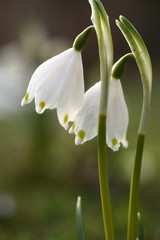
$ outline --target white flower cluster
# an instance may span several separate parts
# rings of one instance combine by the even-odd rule
[[[47,109],[57,109],[57,113],[60,124],[68,131],[69,126],[69,121],[73,123],[68,132],[76,134],[75,140],[75,144],[81,144],[95,137],[98,131],[98,116],[100,96],[101,82],[97,83],[84,93],[84,82],[81,52],[77,51],[73,48],[71,48],[48,60],[39,66],[35,71],[32,76],[27,89],[26,94],[22,100],[21,104],[22,106],[30,102],[35,98],[35,108],[37,113],[43,113]],[[106,138],[106,142],[109,147],[115,151],[119,149],[121,142],[124,147],[127,147],[126,135],[128,124],[128,112],[124,97],[120,80],[112,78],[111,77],[109,85],[109,90],[107,114]]]

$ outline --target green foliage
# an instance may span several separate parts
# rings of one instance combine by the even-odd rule
[[[81,146],[74,146],[74,136],[70,135],[62,129],[58,122],[55,111],[48,111],[43,115],[40,116],[33,111],[33,106],[27,106],[27,110],[18,114],[9,116],[4,119],[0,119],[0,130],[1,134],[0,143],[0,195],[6,193],[12,196],[16,202],[17,210],[14,215],[7,219],[1,217],[0,224],[0,238],[3,240],[50,240],[56,239],[61,240],[76,239],[75,210],[75,204],[78,194],[83,196],[83,211],[85,222],[85,229],[87,233],[87,239],[92,240],[103,239],[103,228],[99,192],[97,171],[97,151],[96,149],[97,139],[88,142]],[[138,72],[134,74],[134,65],[132,70],[127,68],[122,79],[123,87],[130,114],[130,122],[128,134],[129,146],[127,150],[120,149],[119,153],[115,153],[109,150],[109,171],[111,194],[111,198],[113,206],[113,218],[116,231],[115,238],[120,240],[124,240],[126,236],[127,209],[130,177],[134,151],[135,147],[136,131],[139,123],[141,104],[135,104],[135,91],[136,93],[136,103],[140,102],[142,97]],[[159,156],[160,152],[159,147],[160,138],[159,127],[160,112],[158,111],[159,95],[159,90],[160,86],[155,75],[155,84],[153,89],[152,108],[144,154],[145,162],[142,166],[142,171],[140,201],[144,204],[140,207],[143,220],[144,229],[148,229],[145,233],[145,238],[149,240],[157,239],[159,230],[159,201],[160,197],[159,178],[159,171],[160,165]],[[88,74],[90,82],[95,80],[95,68]],[[155,216],[151,222],[150,216]]]
[[[76,211],[76,216],[77,232],[77,239],[80,240],[84,240],[86,239],[85,235],[85,231],[83,221],[81,207],[81,197],[79,197],[77,198]]]

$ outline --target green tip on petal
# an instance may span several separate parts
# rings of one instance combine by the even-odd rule
[[[27,91],[24,98],[26,102],[27,100],[28,102],[28,100],[29,95]]]
[[[84,141],[83,141],[86,135],[86,132],[84,130],[80,130],[77,135],[75,139],[75,144],[78,145],[83,144]]]
[[[86,135],[86,132],[82,130],[80,130],[77,135],[77,138],[78,136],[81,140],[82,141]]]
[[[68,116],[67,113],[64,117],[63,121],[65,122],[63,123],[68,123]]]
[[[45,105],[45,102],[43,101],[42,100],[39,104],[39,108],[44,109]]]
[[[75,126],[75,122],[73,122],[72,127],[71,126],[72,130],[74,130]]]
[[[74,133],[75,125],[75,123],[76,125],[75,120],[69,130],[69,133],[72,134]]]
[[[112,145],[115,146],[119,143],[118,142],[116,138],[113,138],[112,141]]]

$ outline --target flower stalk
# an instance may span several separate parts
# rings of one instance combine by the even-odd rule
[[[114,231],[113,226],[112,215],[111,204],[109,187],[108,176],[108,168],[106,156],[106,116],[104,115],[99,114],[99,118],[98,135],[98,159],[99,173],[100,189],[101,195],[101,199],[103,218],[105,234],[105,239],[108,240],[114,240]]]
[[[120,15],[120,21],[117,20],[116,23],[126,39],[135,58],[139,69],[143,86],[143,103],[141,117],[138,132],[136,152],[132,173],[130,189],[129,203],[128,216],[127,240],[135,240],[137,235],[137,214],[138,210],[139,190],[141,170],[142,159],[143,153],[144,143],[149,115],[151,98],[152,84],[152,66],[149,54],[147,49],[142,39],[139,34],[130,22],[124,17]]]
[[[110,196],[108,177],[107,155],[106,154],[106,123],[107,115],[108,93],[108,87],[111,75],[111,70],[113,63],[113,50],[112,41],[109,24],[108,17],[103,7],[103,6],[99,0],[89,0],[91,5],[92,13],[91,19],[95,27],[96,32],[97,36],[99,49],[100,67],[101,90],[100,99],[99,113],[98,134],[98,157],[99,177],[100,187],[101,199],[103,219],[105,234],[105,240],[114,240],[114,231],[113,227],[112,214]]]
[[[127,240],[134,240],[136,239],[137,229],[137,220],[138,206],[139,194],[140,178],[142,161],[142,157],[143,153],[145,136],[144,134],[138,134],[137,145],[136,150],[136,154],[133,168],[132,173],[130,189],[129,207],[128,214],[128,223]]]

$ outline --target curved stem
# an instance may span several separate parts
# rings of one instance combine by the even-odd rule
[[[106,155],[106,115],[101,115],[100,113],[99,118],[99,124],[98,133],[99,131],[98,138],[98,157],[99,177],[100,187],[101,199],[102,209],[104,226],[105,234],[105,239],[108,240],[114,240],[114,232],[112,218],[112,214],[111,205],[109,188],[108,175],[108,169]]]
[[[140,175],[141,171],[141,167],[143,151],[145,135],[140,133],[138,135],[138,139],[137,144],[136,153],[134,165],[132,173],[130,189],[129,205],[128,216],[128,223],[127,236],[127,240],[134,240],[136,239],[137,229],[137,217],[138,207],[139,193]]]

